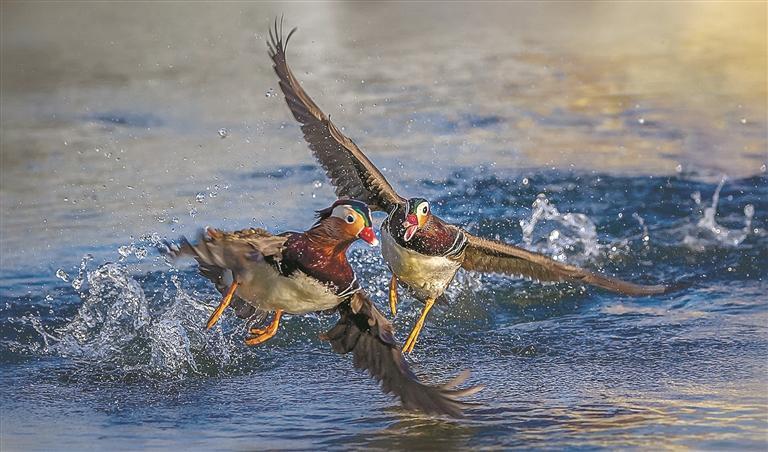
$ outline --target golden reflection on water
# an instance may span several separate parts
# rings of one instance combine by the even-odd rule
[[[549,67],[556,67],[566,75],[559,78],[540,80],[536,90],[527,91],[528,101],[543,117],[560,110],[594,120],[586,127],[543,127],[540,122],[526,119],[516,125],[540,145],[529,148],[526,157],[540,165],[556,164],[558,153],[579,165],[577,154],[584,150],[595,167],[615,168],[642,167],[648,171],[671,172],[677,164],[714,167],[726,172],[755,173],[768,158],[766,147],[766,3],[740,4],[711,2],[707,3],[613,5],[596,8],[595,35],[579,34],[554,52],[522,55],[520,59]],[[634,35],[620,32],[622,28],[642,32]]]

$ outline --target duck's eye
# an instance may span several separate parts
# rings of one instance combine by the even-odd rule
[[[346,222],[350,224],[354,223],[355,222],[355,218],[351,215],[348,215],[346,218]]]
[[[428,213],[429,209],[428,205],[426,203],[422,205],[420,210],[423,215],[425,215]]]

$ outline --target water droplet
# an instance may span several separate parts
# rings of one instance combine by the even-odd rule
[[[701,198],[701,193],[698,191],[697,191],[693,193],[692,192],[691,197],[697,205],[700,205],[702,201]]]
[[[321,188],[323,184],[322,183],[322,182],[318,180],[314,180],[316,181],[313,181],[313,187],[316,189]]]
[[[637,122],[642,125],[643,124],[645,123],[645,119],[641,117],[641,118],[638,119]]]
[[[269,98],[275,95],[275,92],[273,88],[270,88],[266,91],[265,96],[267,98]]]
[[[229,134],[229,130],[225,128],[220,128],[218,131],[219,136],[223,139],[227,137]]]
[[[189,216],[193,218],[195,217],[198,212],[196,208],[193,208],[189,210]]]
[[[765,173],[767,169],[767,168],[766,164],[762,164],[760,168],[761,172]]]
[[[741,124],[747,124],[747,119],[745,118],[743,118],[740,120]]]
[[[681,164],[678,164],[676,167],[676,172],[678,173],[682,173],[683,168]]]
[[[57,269],[55,276],[65,282],[69,282],[69,275],[62,269]]]
[[[198,192],[195,197],[195,200],[199,203],[203,203],[206,197],[205,193],[201,192]]]
[[[123,245],[118,248],[118,252],[122,257],[126,257],[130,255],[132,252],[132,247],[129,245]]]
[[[53,299],[54,299],[52,295],[48,294],[45,296],[45,300],[48,301],[53,301]]]
[[[138,248],[135,252],[135,256],[139,259],[143,259],[147,256],[148,252],[146,248],[140,247],[142,248]]]
[[[523,178],[522,183],[525,186],[529,185],[529,180],[526,176],[526,178]]]

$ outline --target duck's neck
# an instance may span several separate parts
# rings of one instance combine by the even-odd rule
[[[311,248],[317,253],[329,258],[334,257],[339,257],[346,258],[346,252],[349,247],[355,240],[355,238],[340,239],[338,232],[327,225],[320,222],[320,224],[305,232],[304,235],[310,244],[311,242]]]

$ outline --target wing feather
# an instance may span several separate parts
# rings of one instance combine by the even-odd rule
[[[569,282],[596,286],[617,293],[633,296],[638,296],[662,294],[672,290],[670,286],[660,285],[639,285],[588,271],[581,268],[556,261],[544,255],[528,251],[518,247],[497,241],[481,238],[465,232],[468,242],[462,267],[467,270],[489,273],[500,273],[510,275],[518,275],[544,282]]]
[[[165,250],[174,260],[186,255],[192,257],[197,261],[199,273],[214,283],[218,291],[223,294],[227,291],[232,281],[233,275],[243,271],[248,266],[265,257],[271,257],[279,260],[281,256],[282,246],[287,237],[283,236],[275,236],[263,229],[254,228],[231,232],[223,232],[209,227],[200,234],[198,242],[194,244],[182,237],[180,246],[167,243]],[[252,319],[264,313],[235,295],[230,305],[240,318]]]
[[[303,89],[287,64],[286,55],[287,44],[295,28],[283,40],[282,23],[275,22],[274,29],[270,29],[269,54],[273,61],[273,67],[279,78],[279,85],[285,96],[286,102],[296,120],[300,123],[305,139],[333,185],[337,196],[358,199],[367,203],[372,210],[389,211],[393,205],[403,201],[376,166],[368,159],[352,140],[343,134],[320,109]]]
[[[381,314],[363,293],[357,292],[352,299],[339,306],[341,317],[338,323],[322,337],[330,342],[334,351],[341,354],[352,353],[354,366],[360,369],[367,370],[372,377],[381,383],[382,390],[386,393],[392,393],[399,398],[406,409],[417,410],[428,413],[461,417],[464,409],[475,404],[458,399],[481,391],[481,386],[460,389],[456,388],[467,379],[468,373],[464,372],[446,384],[433,386],[422,383],[410,368],[395,340],[391,323]]]

